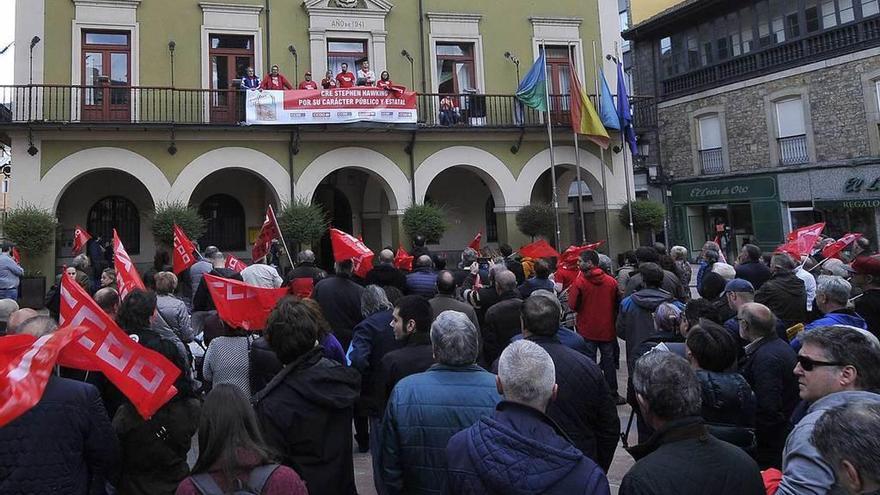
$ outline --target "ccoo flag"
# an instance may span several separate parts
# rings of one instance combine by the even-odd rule
[[[545,65],[545,55],[543,47],[539,57],[520,83],[515,96],[527,106],[543,112],[548,111]]]
[[[584,135],[588,139],[604,149],[608,148],[610,142],[610,138],[603,124],[592,103],[587,96],[574,70],[570,70],[570,80],[571,120],[573,131],[578,134]],[[570,61],[570,67],[574,67],[574,64]]]

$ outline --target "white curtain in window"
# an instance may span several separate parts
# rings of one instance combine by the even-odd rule
[[[698,119],[700,138],[700,150],[716,149],[722,147],[720,120],[718,115],[710,115]]]
[[[776,102],[776,107],[778,130],[778,137],[782,138],[786,137],[804,135],[805,133],[804,112],[802,99],[799,97]]]

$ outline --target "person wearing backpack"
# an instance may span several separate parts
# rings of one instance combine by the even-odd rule
[[[199,444],[199,456],[192,470],[192,474],[181,482],[176,491],[176,495],[219,495],[232,494],[273,495],[309,495],[305,483],[293,469],[277,464],[265,444],[252,408],[240,388],[230,384],[217,384],[207,396],[203,406],[198,432]]]

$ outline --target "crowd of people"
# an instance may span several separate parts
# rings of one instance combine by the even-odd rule
[[[163,356],[180,369],[176,395],[147,420],[102,374],[59,367],[35,407],[0,429],[0,493],[141,494],[356,494],[353,452],[371,452],[374,487],[379,494],[610,493],[608,478],[620,441],[635,463],[622,479],[619,494],[803,494],[870,493],[880,487],[880,257],[865,240],[856,244],[850,260],[824,260],[817,251],[796,259],[788,253],[765,254],[755,245],[745,245],[734,263],[727,263],[715,242],[704,245],[695,275],[685,247],[644,246],[622,255],[616,272],[609,257],[587,248],[556,259],[525,259],[505,244],[494,254],[466,248],[453,268],[416,238],[411,271],[398,268],[392,249],[382,249],[365,278],[356,277],[352,259],[335,263],[331,274],[317,266],[314,252],[301,251],[287,271],[259,261],[238,272],[225,267],[226,256],[213,246],[205,249],[197,263],[175,276],[164,252],[143,275],[146,290],[134,290],[120,300],[114,276],[81,255],[63,276],[72,276],[133,340]],[[269,314],[264,328],[247,330],[224,323],[207,288],[207,274],[264,288],[289,288]],[[14,297],[0,301],[0,315],[8,335],[46,336],[57,330],[57,287],[48,296],[50,317],[16,307]],[[617,381],[621,353],[626,363],[626,383]],[[0,253],[0,281],[7,271],[6,252]],[[621,427],[618,408],[631,417]],[[632,425],[639,442],[630,445]]]
[[[240,87],[242,91],[257,90],[316,90],[320,88],[327,89],[361,87],[376,87],[382,89],[389,89],[394,85],[388,71],[382,71],[378,79],[371,69],[368,60],[362,60],[359,67],[355,73],[349,71],[348,63],[341,63],[339,72],[334,75],[332,70],[327,70],[322,80],[318,81],[313,79],[311,71],[305,71],[303,78],[295,87],[285,76],[280,73],[278,65],[272,65],[269,72],[262,79],[255,74],[255,70],[249,67],[240,81]]]

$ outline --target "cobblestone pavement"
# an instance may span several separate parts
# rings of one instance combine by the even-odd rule
[[[359,495],[376,495],[373,479],[373,475],[370,452],[362,454],[355,451],[354,458],[354,463],[356,483]],[[611,468],[607,474],[611,488],[612,495],[616,495],[623,477],[633,464],[633,459],[619,444]],[[618,372],[618,383],[620,391],[625,391],[627,376],[625,362],[622,358]],[[626,423],[629,418],[631,409],[628,405],[618,406],[618,414],[623,432],[626,427]],[[636,444],[637,438],[634,423],[629,438],[630,445]],[[620,341],[622,350],[624,341]],[[354,444],[356,450],[356,441]]]

